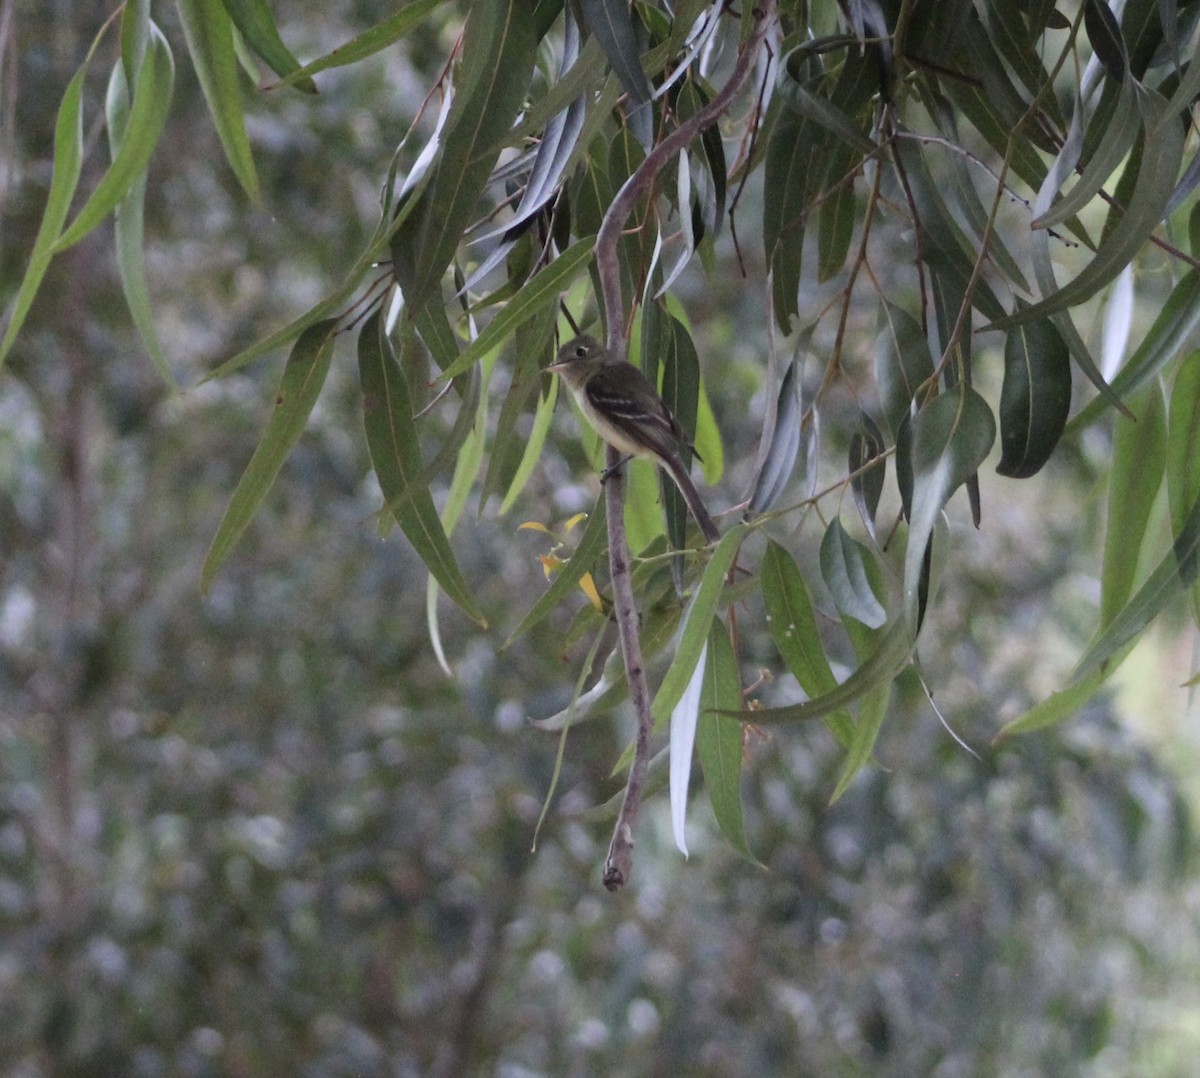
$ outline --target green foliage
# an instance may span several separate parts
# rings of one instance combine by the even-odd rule
[[[600,315],[614,341],[641,316],[640,360],[682,423],[722,457],[708,403],[711,383],[746,394],[759,372],[743,358],[724,366],[705,348],[705,315],[684,270],[716,266],[725,214],[738,223],[741,198],[761,202],[759,235],[734,237],[760,323],[773,322],[792,349],[749,481],[748,511],[713,550],[668,561],[685,612],[665,613],[665,574],[644,573],[638,600],[683,625],[652,711],[661,722],[680,699],[714,625],[727,624],[737,664],[739,641],[720,609],[745,595],[808,699],[780,704],[774,718],[824,715],[849,755],[837,794],[868,759],[889,706],[890,687],[938,606],[930,593],[956,552],[934,537],[961,486],[980,525],[980,477],[1001,426],[1000,475],[1019,480],[1042,474],[1060,447],[1115,407],[1139,416],[1116,433],[1097,636],[1068,685],[1072,707],[1178,593],[1195,582],[1195,379],[1183,361],[1197,320],[1200,268],[1174,239],[1199,177],[1187,113],[1200,90],[1200,52],[1192,4],[1127,3],[1118,17],[1096,0],[1059,13],[1051,4],[951,1],[915,16],[909,4],[726,5],[482,0],[466,9],[416,0],[302,64],[262,0],[177,0],[185,50],[169,45],[149,3],[132,3],[102,29],[61,97],[45,209],[10,306],[0,361],[14,349],[52,261],[115,216],[117,260],[127,306],[147,350],[168,383],[173,365],[155,321],[144,248],[153,154],[172,126],[175,56],[186,51],[228,166],[250,203],[265,203],[251,116],[263,107],[243,72],[260,60],[282,81],[307,92],[287,98],[291,117],[318,106],[316,74],[362,65],[381,50],[446,30],[423,114],[378,176],[379,218],[324,297],[214,369],[226,379],[266,353],[292,346],[275,407],[213,540],[200,582],[209,591],[301,437],[331,368],[335,336],[368,309],[358,342],[364,437],[385,507],[448,598],[482,626],[480,585],[463,572],[449,534],[472,495],[502,495],[501,513],[521,503],[553,437],[554,395],[540,392],[540,373],[561,331],[556,307],[564,293],[585,323],[584,269],[605,289]],[[1109,284],[1157,243],[1169,257],[1170,292],[1147,333],[1109,385],[1077,324],[1098,312]],[[114,57],[106,114],[111,159],[73,219],[69,213],[83,170],[86,71],[100,48]],[[576,556],[519,628],[531,629],[595,567],[602,515],[595,512]],[[648,551],[662,533],[654,483],[634,472],[629,529]],[[775,529],[820,521],[820,595]],[[839,683],[819,606],[858,648],[858,666]],[[668,483],[665,532],[675,552],[688,545],[685,504]],[[831,486],[816,490],[822,437],[848,466]],[[1074,368],[1099,388],[1069,424]],[[862,544],[834,501],[849,489],[866,533]],[[454,458],[459,461],[440,517],[434,497]],[[804,387],[804,354],[824,364],[817,386]],[[907,527],[882,527],[894,494]],[[785,501],[795,473],[803,472],[807,497]],[[680,131],[691,138],[672,156],[661,151]],[[727,799],[732,754],[718,752]],[[721,123],[693,126],[720,101]],[[851,420],[836,403],[848,393],[859,405]],[[443,419],[449,429],[433,453],[425,450]],[[436,587],[426,600],[436,647]],[[873,368],[862,342],[877,323]],[[719,818],[744,837],[727,804]],[[628,220],[610,219],[628,195]],[[740,78],[757,62],[766,79]],[[1155,499],[1165,474],[1169,505]],[[441,371],[427,379],[426,352]]]

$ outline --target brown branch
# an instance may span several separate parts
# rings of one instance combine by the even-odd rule
[[[638,621],[629,568],[630,559],[624,523],[624,494],[619,452],[610,446],[606,452],[606,510],[611,580],[617,621],[631,700],[638,720],[634,757],[603,872],[604,887],[613,892],[628,882],[632,868],[633,830],[639,812],[649,762],[653,720],[650,710],[650,695],[641,654]],[[595,255],[607,332],[607,347],[614,356],[625,359],[625,332],[628,322],[622,296],[617,245],[625,223],[640,197],[651,188],[663,168],[704,130],[721,117],[749,75],[756,54],[775,13],[775,0],[763,0],[753,32],[744,44],[727,83],[715,97],[655,146],[623,185],[607,211],[596,240]]]

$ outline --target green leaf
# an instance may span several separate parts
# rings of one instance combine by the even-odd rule
[[[1151,91],[1139,91],[1145,130],[1144,143],[1137,185],[1122,217],[1103,239],[1091,261],[1069,282],[1040,300],[1007,316],[994,319],[987,329],[1006,329],[1019,323],[1033,321],[1065,310],[1091,298],[1116,277],[1144,246],[1148,236],[1160,221],[1175,184],[1183,152],[1186,130],[1175,115],[1166,112],[1166,101]]]
[[[696,741],[697,753],[710,803],[721,832],[733,847],[753,861],[746,838],[741,796],[742,730],[736,725],[722,720],[714,712],[721,710],[736,710],[740,704],[740,675],[737,661],[724,626],[714,619],[708,642],[708,653]]]
[[[1192,352],[1181,364],[1172,387],[1169,410],[1166,469],[1169,511],[1172,530],[1177,535],[1182,532],[1189,510],[1200,498],[1200,352]],[[1200,625],[1200,589],[1194,589],[1192,596],[1193,615]]]
[[[446,595],[480,625],[487,626],[462,576],[424,478],[424,472],[408,384],[386,338],[381,332],[381,313],[377,310],[364,324],[358,340],[359,370],[363,395],[364,423],[370,456],[384,496],[400,528]]]
[[[273,15],[265,0],[223,0],[225,8],[248,45],[277,74],[284,77],[293,76],[291,82],[304,92],[311,94],[317,93],[317,88],[311,77],[302,76],[299,72],[299,63],[282,41]]]
[[[52,249],[60,234],[80,177],[82,153],[82,91],[91,52],[69,82],[60,104],[55,126],[53,169],[49,193],[27,268],[10,311],[4,335],[0,342],[0,365],[2,365],[30,309],[52,258]]]
[[[927,339],[918,321],[906,311],[885,301],[880,307],[880,330],[876,340],[875,359],[876,379],[884,418],[893,436],[897,437],[904,420],[908,416],[919,389],[932,378],[934,367]]]
[[[693,341],[684,323],[668,313],[667,317],[670,334],[669,348],[662,357],[660,395],[691,441],[694,436],[700,391],[700,373],[699,358]],[[686,547],[689,512],[686,501],[674,482],[662,477],[663,501],[667,531],[672,547],[682,549]],[[685,468],[690,468],[692,453],[688,446],[681,446],[681,457]]]
[[[245,124],[237,61],[234,47],[233,24],[221,0],[177,0],[182,25],[195,71],[228,162],[244,191],[254,203],[261,203],[259,185]]]
[[[883,684],[889,686],[912,653],[912,646],[903,619],[898,619],[882,632],[876,650],[843,682],[830,691],[806,702],[782,707],[740,711],[719,711],[721,715],[760,725],[769,725],[819,719],[843,710],[849,705]],[[853,744],[854,732],[851,728],[846,745]]]
[[[149,44],[134,91],[125,131],[113,160],[90,197],[69,226],[54,245],[53,252],[58,253],[72,246],[89,233],[115,209],[138,179],[143,177],[169,112],[174,76],[174,61],[166,39],[152,23]]]
[[[847,168],[854,159],[849,153],[835,155],[831,162],[828,175],[829,180],[840,181],[821,205],[818,220],[818,280],[823,283],[841,271],[848,256],[856,220],[856,200],[853,178],[843,179]]]
[[[278,86],[285,86],[304,81],[311,81],[311,76],[325,70],[351,65],[383,50],[402,38],[418,25],[432,11],[441,4],[444,0],[414,0],[381,21],[329,53],[293,71],[281,80]]]
[[[523,286],[478,336],[440,376],[445,381],[466,372],[485,354],[500,345],[515,328],[534,316],[548,304],[556,304],[559,296],[573,279],[580,268],[590,260],[595,237],[588,237],[578,241]]]
[[[208,551],[201,571],[200,588],[202,593],[207,592],[215,576],[244,532],[274,481],[288,455],[303,431],[322,388],[330,366],[338,321],[330,318],[308,328],[298,339],[288,359],[276,397],[275,407],[262,437],[234,492]]]
[[[1097,671],[1106,674],[1124,658],[1124,648],[1135,643],[1147,626],[1184,587],[1190,587],[1195,580],[1200,548],[1200,502],[1196,502],[1173,545],[1150,576],[1138,591],[1101,631],[1082,657],[1073,673],[1070,684],[1078,684]]]
[[[1200,273],[1190,269],[1174,288],[1140,344],[1112,381],[1111,390],[1123,398],[1132,395],[1145,386],[1162,368],[1174,358],[1200,322]],[[1068,424],[1067,432],[1074,432],[1091,423],[1105,411],[1109,402],[1101,396],[1088,403]]]
[[[886,476],[886,459],[883,455],[885,447],[882,434],[873,419],[866,412],[860,412],[858,425],[850,438],[848,469],[851,475],[851,489],[857,509],[870,536],[875,539],[875,519]]]
[[[961,382],[953,391],[944,393],[918,412],[914,421],[912,452],[914,492],[904,571],[904,596],[908,629],[914,641],[919,630],[920,614],[919,591],[923,564],[937,519],[952,493],[976,472],[986,457],[995,438],[995,420],[983,397]]]
[[[1001,728],[992,742],[997,743],[1009,737],[1033,732],[1054,725],[1071,717],[1094,696],[1123,660],[1124,654],[1114,658],[1104,670],[1094,670],[1084,678],[1053,694]],[[1133,648],[1131,644],[1126,646],[1126,653]]]
[[[440,288],[442,274],[452,260],[465,230],[475,217],[478,202],[503,144],[497,134],[507,131],[524,100],[536,54],[533,17],[527,0],[479,0],[470,7],[455,84],[456,91],[436,164],[430,169],[429,180],[416,206],[390,240],[394,268],[410,310],[420,309]]]
[[[725,582],[725,577],[746,533],[746,526],[739,524],[725,533],[715,548],[701,580],[686,609],[675,656],[662,681],[650,710],[657,723],[665,722],[680,699],[690,680],[708,636]]]
[[[1000,421],[1002,458],[997,467],[998,474],[1022,479],[1036,474],[1048,460],[1063,432],[1071,402],[1071,368],[1069,351],[1064,340],[1048,319],[1015,327],[1008,332],[1005,348],[1005,370],[1000,401]]]
[[[144,255],[144,200],[147,177],[143,174],[134,183],[114,212],[114,229],[118,268],[125,298],[136,328],[152,360],[166,384],[172,388],[177,387],[157,332],[150,302]],[[115,156],[124,137],[129,117],[129,98],[125,64],[119,63],[112,69],[106,101],[106,116],[110,145]]]
[[[860,770],[870,759],[889,708],[893,690],[893,680],[881,679],[863,694],[852,740],[845,757],[829,801],[831,805],[841,797]]]
[[[761,583],[768,630],[790,672],[811,699],[821,698],[838,688],[821,640],[808,590],[799,569],[790,554],[774,541],[770,541],[764,554],[761,572]],[[839,708],[830,716],[829,727],[841,744],[848,747],[853,741],[853,723],[848,713]]]
[[[800,454],[802,439],[802,369],[799,357],[794,357],[787,367],[779,389],[773,425],[770,432],[770,440],[763,457],[748,506],[748,512],[755,514],[767,511],[781,496],[791,478]]]
[[[651,87],[641,64],[639,48],[627,0],[578,0],[584,23],[600,44],[610,65],[632,100],[640,106],[647,105],[651,99]],[[651,116],[646,108],[643,122],[648,126]]]
[[[1166,427],[1162,393],[1158,384],[1146,388],[1132,403],[1136,421],[1119,416],[1116,421],[1109,483],[1107,523],[1101,575],[1100,627],[1106,628],[1126,603],[1133,590],[1151,513],[1166,467]]]
[[[822,538],[819,555],[822,577],[840,613],[856,620],[870,628],[880,628],[888,620],[886,611],[878,599],[868,577],[866,562],[873,556],[844,530],[839,517],[834,517]]]

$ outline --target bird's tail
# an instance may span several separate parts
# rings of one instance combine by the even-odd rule
[[[672,456],[668,461],[670,474],[682,493],[692,513],[705,536],[707,543],[713,543],[719,540],[720,533],[715,523],[709,514],[687,470],[678,456]]]

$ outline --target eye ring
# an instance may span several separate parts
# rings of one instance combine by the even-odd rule
[[[587,347],[581,344],[576,346],[575,351],[576,358],[581,359],[586,358],[588,351]]]

